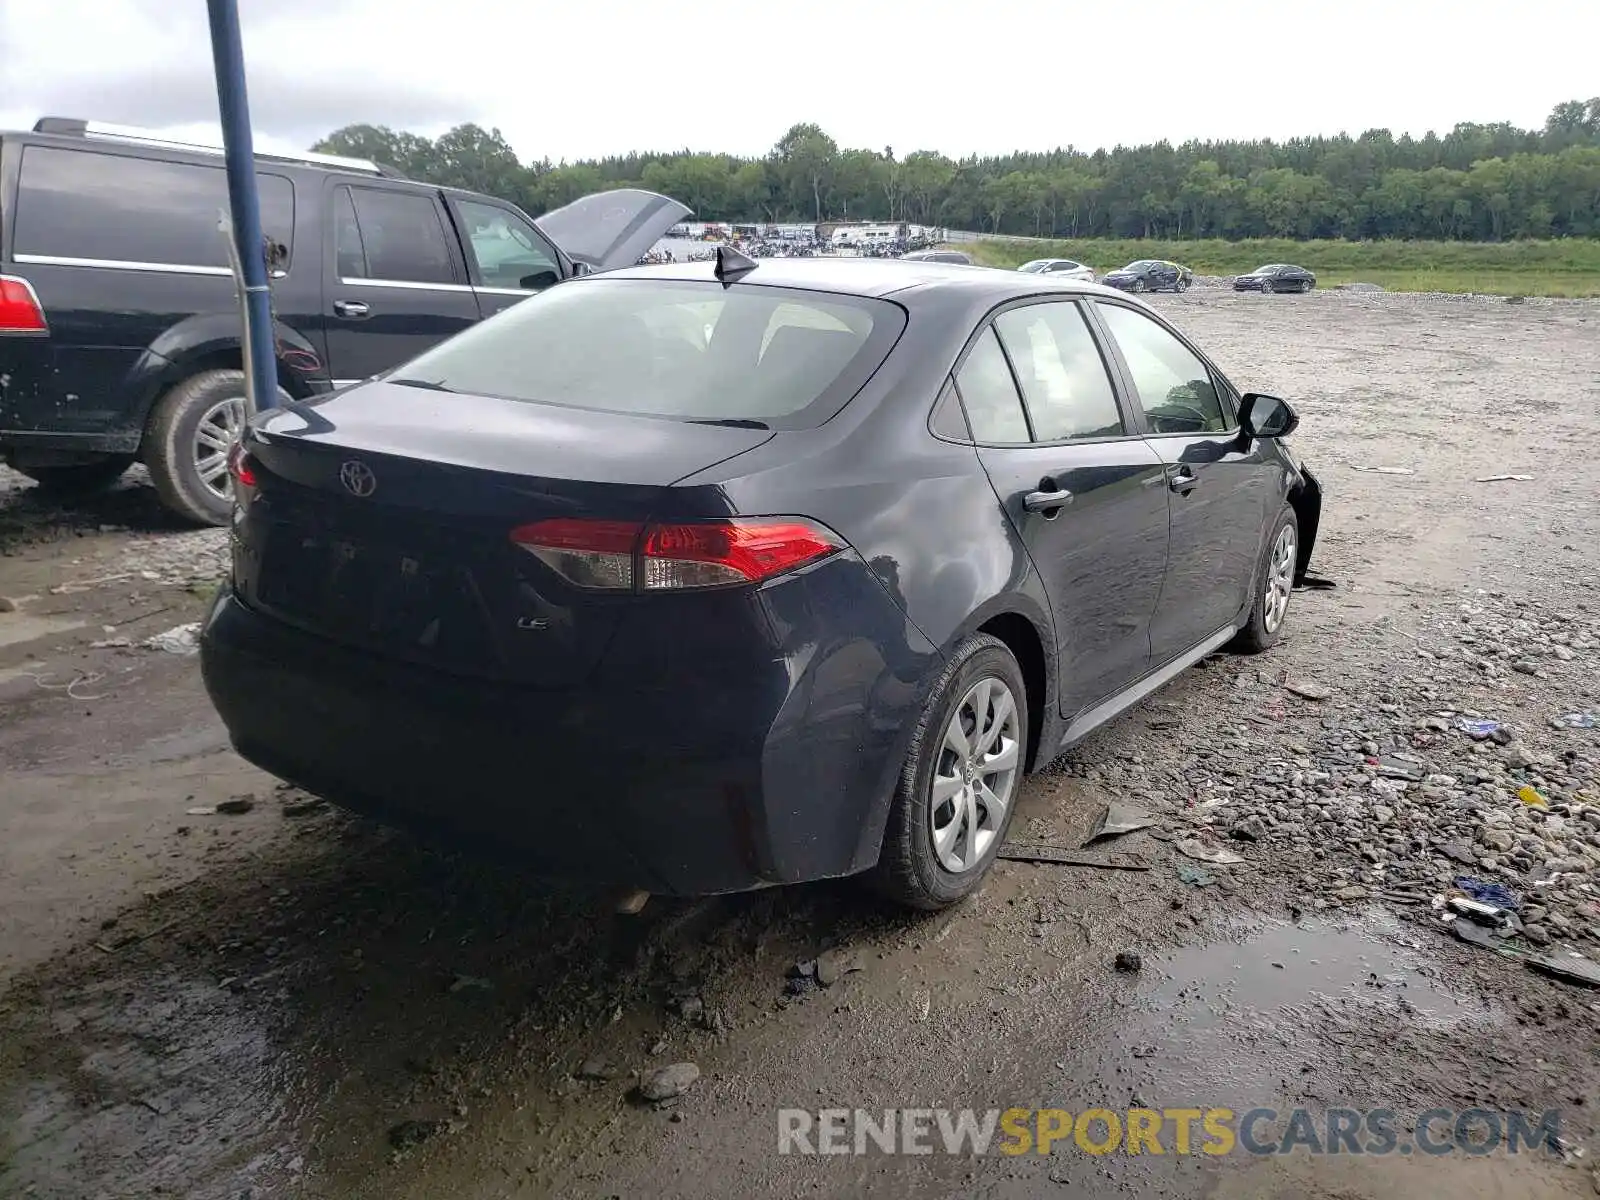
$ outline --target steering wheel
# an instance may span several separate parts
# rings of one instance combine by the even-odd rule
[[[1147,411],[1147,415],[1158,433],[1200,432],[1204,431],[1208,422],[1208,417],[1203,411],[1190,405],[1169,402],[1158,409]]]

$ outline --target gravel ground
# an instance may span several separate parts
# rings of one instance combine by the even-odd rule
[[[638,919],[605,915],[594,897],[545,891],[512,872],[439,854],[283,789],[231,756],[199,689],[191,658],[144,644],[195,619],[223,565],[224,535],[173,528],[136,475],[88,508],[55,509],[0,472],[0,621],[0,975],[0,1193],[42,1196],[386,1196],[1107,1195],[1362,1197],[1590,1196],[1599,1021],[1594,993],[1540,976],[1526,958],[1600,954],[1600,733],[1584,717],[1600,717],[1600,522],[1591,461],[1600,426],[1600,305],[1342,292],[1269,298],[1203,288],[1155,299],[1245,387],[1291,396],[1304,416],[1297,443],[1329,496],[1314,567],[1336,587],[1296,593],[1285,644],[1257,659],[1216,656],[1028,782],[1014,838],[1076,847],[1111,799],[1148,809],[1157,825],[1086,853],[1140,872],[1003,862],[979,897],[931,920],[888,912],[843,883],[690,904],[654,901]],[[774,1153],[776,1107],[1103,1104],[1394,1108],[1561,1108],[1566,1153],[1534,1157],[1046,1157],[794,1158]],[[1463,941],[1433,904],[1463,876],[1511,889],[1521,906],[1506,935]],[[639,1082],[684,1094],[644,1105],[628,1097]],[[828,988],[794,971],[824,953]],[[249,812],[199,812],[244,795]]]

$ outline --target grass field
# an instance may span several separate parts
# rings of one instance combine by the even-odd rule
[[[1600,238],[1496,243],[1295,241],[1283,239],[1261,239],[1237,242],[1140,240],[1030,241],[986,240],[959,246],[987,265],[1013,267],[1032,258],[1057,257],[1079,259],[1102,273],[1141,258],[1166,259],[1183,264],[1202,276],[1242,274],[1268,262],[1287,262],[1306,267],[1317,275],[1319,287],[1366,281],[1397,291],[1477,292],[1486,294],[1573,297],[1600,296]]]

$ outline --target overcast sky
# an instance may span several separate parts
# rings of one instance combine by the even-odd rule
[[[510,0],[241,0],[253,120],[263,149],[302,148],[339,125],[366,121],[433,135],[466,120],[499,127],[523,158],[575,159],[639,149],[694,149],[763,154],[794,121],[815,120],[843,145],[984,153],[1074,145],[1083,149],[1166,139],[1282,137],[1383,127],[1418,134],[1469,120],[1539,126],[1555,102],[1600,94],[1600,0],[1137,0],[1109,4],[1052,0],[809,0],[788,4],[710,0],[676,6],[630,0],[524,3]],[[0,0],[0,129],[29,125],[42,113],[195,130],[215,124],[217,110],[203,0]]]

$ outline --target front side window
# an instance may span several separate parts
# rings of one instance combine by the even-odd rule
[[[981,443],[1022,444],[1030,440],[1028,425],[1012,374],[993,328],[981,334],[956,377],[957,388],[964,405],[973,438]]]
[[[1035,439],[1041,442],[1119,436],[1125,432],[1109,375],[1078,304],[1063,302],[1032,305],[1007,311],[996,320],[996,327],[1013,364],[1033,426]]]
[[[483,286],[522,290],[538,290],[558,282],[560,275],[555,256],[544,239],[529,222],[507,209],[475,201],[456,201],[456,208],[465,226],[469,246]]]
[[[1099,311],[1116,342],[1131,373],[1138,398],[1152,432],[1160,434],[1224,432],[1229,426],[1209,369],[1201,359],[1168,330],[1144,314],[1120,305],[1099,303]]]
[[[368,278],[383,281],[448,284],[456,282],[436,200],[425,194],[359,187],[351,189]]]
[[[63,258],[148,265],[226,268],[230,264],[225,237],[218,224],[230,209],[224,166],[175,162],[110,153],[33,145],[25,147],[19,177],[14,253]],[[257,172],[263,234],[292,251],[295,197],[290,181],[283,176]]]
[[[708,422],[728,422],[783,429],[810,428],[836,413],[879,367],[905,326],[904,311],[888,301],[747,285],[725,290],[717,284],[664,280],[594,278],[548,289],[473,327],[391,372],[390,380],[535,403]]]

